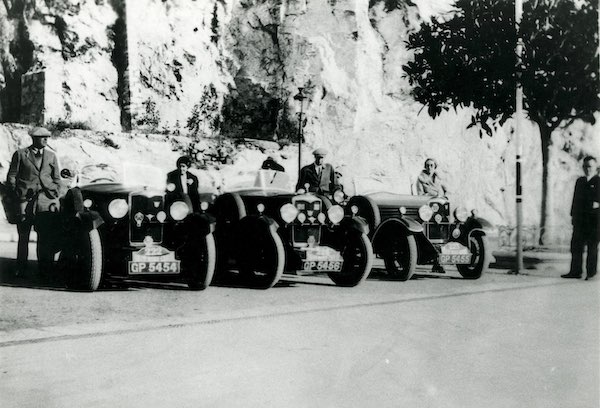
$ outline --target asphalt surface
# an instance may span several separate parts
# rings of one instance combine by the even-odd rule
[[[132,280],[127,287],[87,293],[65,291],[59,278],[37,276],[33,261],[29,277],[12,277],[14,244],[0,244],[0,407],[113,407],[213,406],[218,407],[369,407],[593,407],[600,406],[600,285],[595,281],[560,279],[567,262],[540,263],[518,276],[508,274],[505,269],[493,269],[477,281],[464,280],[450,267],[445,275],[431,275],[424,269],[410,282],[389,281],[381,269],[375,269],[367,282],[355,288],[337,288],[325,277],[284,277],[281,283],[266,291],[224,286],[211,287],[202,292],[190,292],[182,284],[157,284]]]

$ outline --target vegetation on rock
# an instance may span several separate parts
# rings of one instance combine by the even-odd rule
[[[533,0],[525,2],[519,35],[525,44],[521,63],[518,67],[515,49],[517,38],[514,14],[514,3],[501,0],[457,0],[455,10],[447,20],[433,18],[431,23],[423,22],[420,31],[411,34],[407,43],[409,49],[415,52],[414,61],[408,62],[403,68],[413,88],[412,94],[416,100],[426,106],[430,116],[434,118],[446,109],[471,106],[476,111],[469,126],[478,126],[489,135],[513,115],[515,108],[515,96],[517,80],[520,75],[524,96],[524,105],[528,118],[537,124],[540,131],[542,150],[542,196],[540,230],[540,244],[544,239],[543,233],[549,222],[550,209],[548,185],[549,155],[552,142],[552,133],[557,127],[569,125],[577,118],[594,124],[594,113],[600,111],[600,83],[598,79],[598,5],[590,1],[573,2],[567,1]]]

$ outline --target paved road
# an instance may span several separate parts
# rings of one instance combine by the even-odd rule
[[[127,290],[111,290],[91,294],[67,292],[45,280],[34,278],[14,280],[6,273],[12,261],[0,257],[1,284],[0,289],[0,407],[102,407],[197,406],[232,407],[399,407],[600,407],[599,282],[567,281],[556,278],[557,270],[537,270],[521,277],[495,271],[476,281],[461,280],[452,270],[444,276],[423,276],[405,283],[388,281],[377,271],[364,285],[351,289],[333,287],[326,278],[289,277],[268,292],[227,287],[211,287],[202,293],[188,292],[183,286],[136,283]]]

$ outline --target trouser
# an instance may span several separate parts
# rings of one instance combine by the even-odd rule
[[[43,273],[50,273],[53,266],[54,257],[57,247],[56,237],[57,227],[57,214],[49,212],[44,212],[33,216],[29,214],[20,221],[17,225],[18,238],[17,253],[17,270],[22,271],[27,270],[28,260],[29,244],[32,226],[35,224],[35,229],[37,233],[37,243],[36,250],[38,261],[39,270]]]
[[[27,217],[19,222],[17,225],[18,238],[17,255],[17,268],[19,271],[23,271],[27,269],[28,257],[28,248],[30,237],[30,233],[33,225],[33,221],[32,217]]]
[[[570,274],[581,276],[583,272],[582,268],[583,262],[583,252],[585,247],[587,247],[586,269],[588,277],[592,277],[597,273],[598,251],[599,239],[597,230],[598,226],[597,223],[592,222],[584,225],[573,225],[573,234],[571,242],[571,249],[572,257],[571,261]]]

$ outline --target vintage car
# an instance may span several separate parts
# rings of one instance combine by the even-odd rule
[[[368,225],[363,218],[350,214],[345,216],[343,208],[323,196],[302,191],[294,192],[285,173],[272,170],[260,170],[246,175],[246,180],[228,188],[228,192],[217,197],[211,209],[217,220],[215,236],[219,250],[217,276],[223,271],[237,268],[240,277],[247,285],[258,288],[268,288],[274,285],[284,273],[302,274],[326,273],[336,285],[349,287],[356,286],[369,276],[374,256],[368,234]]]
[[[169,195],[164,172],[150,166],[124,164],[122,172],[106,164],[93,164],[82,167],[79,172],[77,186],[70,189],[61,200],[62,236],[58,265],[64,272],[68,287],[90,291],[96,290],[102,281],[113,281],[128,278],[174,281],[181,280],[187,283],[190,289],[203,290],[210,284],[214,273],[216,258],[216,249],[213,235],[215,220],[207,214],[193,213],[189,201]]]
[[[414,273],[417,265],[434,265],[433,272],[442,271],[441,265],[456,265],[459,273],[466,279],[478,279],[488,268],[491,257],[491,252],[486,235],[493,231],[493,226],[485,219],[478,217],[475,210],[469,211],[462,207],[451,208],[449,198],[414,195],[410,183],[404,180],[380,178],[356,178],[352,184],[357,195],[349,199],[346,208],[346,212],[361,215],[368,221],[373,248],[376,255],[383,259],[387,272],[396,279],[403,281],[410,279]]]

